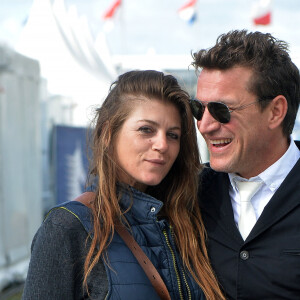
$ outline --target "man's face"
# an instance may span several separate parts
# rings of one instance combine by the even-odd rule
[[[207,144],[210,155],[210,166],[217,171],[229,173],[238,173],[241,177],[249,178],[257,175],[266,169],[270,164],[270,146],[272,143],[273,134],[268,127],[268,122],[270,114],[268,108],[262,112],[257,103],[244,109],[231,112],[231,120],[226,124],[222,124],[213,118],[206,107],[202,119],[197,122],[198,129],[203,136]],[[208,70],[204,69],[200,74],[197,87],[197,99],[202,101],[213,102],[223,102],[231,109],[254,102],[259,99],[247,90],[252,74],[250,69],[243,67],[235,67],[228,70]]]

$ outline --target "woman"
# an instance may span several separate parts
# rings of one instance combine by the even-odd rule
[[[123,299],[159,299],[152,286],[140,267],[128,253],[128,249],[115,232],[115,220],[119,220],[131,231],[133,236],[159,272],[170,294],[172,299],[205,299],[224,299],[219,288],[208,260],[205,244],[205,235],[197,202],[197,177],[200,167],[194,122],[189,106],[187,93],[182,90],[173,76],[154,71],[131,71],[120,76],[112,86],[108,96],[96,114],[96,123],[93,133],[93,159],[91,163],[91,175],[97,179],[96,197],[89,208],[93,217],[92,234],[88,235],[78,219],[87,217],[88,213],[80,217],[71,213],[66,203],[62,208],[51,211],[33,240],[31,261],[22,299]]]

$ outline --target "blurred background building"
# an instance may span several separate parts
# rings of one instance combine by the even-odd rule
[[[104,100],[110,85],[119,74],[132,69],[156,69],[175,75],[191,96],[195,96],[197,76],[194,69],[190,66],[192,60],[191,53],[212,46],[219,35],[233,29],[245,29],[269,32],[289,43],[291,56],[296,65],[300,66],[300,2],[296,0],[163,0],[88,0],[1,0],[0,7],[0,291],[15,282],[22,282],[26,275],[30,253],[31,241],[47,210],[54,205],[75,198],[84,188],[88,163],[86,155],[86,130],[93,118],[93,112]],[[203,141],[199,135],[199,144],[203,161],[209,160]],[[300,126],[298,120],[293,134],[294,138],[300,138]]]

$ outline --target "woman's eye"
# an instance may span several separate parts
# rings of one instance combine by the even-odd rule
[[[153,132],[152,128],[145,126],[141,127],[137,130],[143,133],[152,133]]]
[[[179,139],[179,135],[175,133],[170,132],[169,134],[168,132],[168,136],[172,139],[177,140]]]

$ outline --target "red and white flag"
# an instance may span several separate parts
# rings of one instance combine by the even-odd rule
[[[252,18],[255,25],[269,25],[271,22],[272,9],[271,8],[271,0],[258,0],[260,1],[255,1],[252,11]]]
[[[195,22],[196,18],[196,4],[197,0],[190,0],[181,7],[178,9],[178,13],[181,18],[191,24],[192,24]]]
[[[121,4],[121,0],[115,0],[114,2],[107,10],[104,14],[103,16],[103,20],[104,18],[105,20],[113,18],[113,17],[115,14],[118,8]]]

